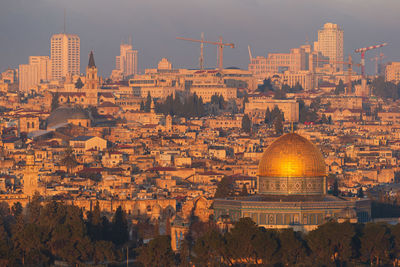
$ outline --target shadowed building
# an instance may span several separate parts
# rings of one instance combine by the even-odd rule
[[[330,220],[340,221],[345,220],[364,222],[370,221],[371,210],[369,199],[348,199],[327,195],[326,176],[326,168],[324,159],[320,151],[308,140],[295,133],[290,133],[280,137],[269,146],[264,153],[259,163],[258,184],[258,194],[247,197],[242,197],[223,199],[216,199],[214,203],[215,217],[217,221],[229,217],[232,222],[237,221],[242,217],[250,217],[259,225],[268,228],[293,228],[300,231],[309,231]]]

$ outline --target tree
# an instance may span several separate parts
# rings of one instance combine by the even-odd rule
[[[252,262],[257,261],[254,245],[254,241],[259,232],[258,228],[255,222],[251,218],[245,217],[247,218],[240,218],[238,222],[234,224],[234,226],[230,232],[226,233],[226,237],[228,249],[231,256],[235,261],[242,262],[247,264],[251,264]]]
[[[278,234],[279,245],[280,243],[279,256],[280,262],[285,266],[291,266],[300,265],[300,263],[304,261],[307,255],[306,245],[299,232],[296,232],[292,229],[283,229]]]
[[[71,173],[72,169],[78,165],[78,163],[75,157],[72,147],[69,146],[64,150],[64,154],[62,159],[61,160],[61,164],[62,164],[67,167],[68,173]]]
[[[81,89],[84,85],[80,77],[79,77],[76,82],[75,84],[75,88],[80,89]]]
[[[144,105],[144,111],[146,112],[150,112],[151,108],[151,103],[152,99],[149,91],[148,93],[145,104]]]
[[[282,135],[283,133],[283,120],[282,116],[277,116],[274,121],[274,125],[275,131],[277,135]]]
[[[112,219],[111,230],[111,235],[113,243],[118,246],[122,245],[129,240],[128,225],[125,212],[123,211],[121,206],[119,206],[116,211]]]
[[[394,83],[390,82],[386,82],[383,76],[378,77],[372,81],[371,86],[373,94],[376,96],[384,98],[390,98],[394,100],[400,99],[399,98],[399,89]]]
[[[170,236],[162,235],[151,240],[147,245],[142,247],[139,252],[138,261],[146,267],[159,266],[169,267],[175,266],[175,255],[171,247],[171,240]]]
[[[59,107],[59,94],[60,93],[56,92],[52,95],[51,110],[52,111],[53,111]]]
[[[373,223],[367,223],[364,228],[360,239],[361,241],[361,249],[360,247],[361,258],[364,262],[372,266],[372,265],[381,266],[389,264],[391,245],[391,238],[390,231],[389,227],[385,224]]]
[[[104,238],[103,236],[102,221],[100,209],[98,200],[96,203],[93,209],[93,211],[88,212],[87,218],[87,222],[88,234],[90,236],[91,240],[103,240]]]
[[[360,198],[364,198],[364,194],[363,189],[362,187],[359,187],[357,191],[357,197]]]
[[[279,90],[276,90],[273,98],[276,99],[287,99],[286,94],[286,92],[284,88],[283,88]]]
[[[140,104],[140,111],[144,111],[145,110],[145,106],[143,100],[142,100]]]
[[[251,122],[249,116],[246,114],[245,114],[242,119],[242,130],[247,133],[250,133],[251,131]]]
[[[334,91],[334,93],[337,95],[341,94],[345,92],[345,87],[343,82],[340,78],[339,84],[338,82],[338,86],[337,84]]]
[[[269,265],[274,266],[274,264],[279,263],[280,261],[278,253],[279,249],[279,242],[278,233],[274,230],[266,229],[260,227],[255,237],[252,241],[253,246],[256,254],[257,259],[261,260],[264,267]]]
[[[336,222],[329,222],[319,226],[316,230],[314,230],[308,233],[307,238],[307,243],[311,251],[311,259],[315,265],[333,263],[337,266],[343,266],[351,260],[353,253],[355,249],[354,244],[354,240],[356,236],[356,232],[354,227],[351,223],[347,222],[341,224]]]
[[[313,108],[311,108],[306,105],[305,105],[304,101],[300,99],[299,101],[298,99],[299,107],[299,120],[302,124],[303,123],[307,121],[316,121],[318,117],[318,116],[315,109],[320,105],[318,103],[314,103],[313,106]]]
[[[273,91],[273,88],[270,77],[269,79],[264,79],[263,84],[261,85],[259,85],[257,90],[260,92],[264,92]]]
[[[221,180],[217,185],[216,193],[215,194],[214,198],[223,198],[228,197],[234,195],[234,188],[232,179],[228,177],[225,177],[221,179]]]
[[[16,204],[15,202],[11,209],[12,211],[12,213],[14,217],[18,217],[22,214],[23,208],[20,202],[16,202]]]
[[[248,196],[249,194],[247,188],[247,184],[244,184],[242,188],[242,191],[240,192],[240,196]]]
[[[265,116],[264,122],[267,124],[269,124],[273,122],[272,114],[269,108],[269,106],[266,111]]]
[[[193,248],[193,252],[194,256],[192,257],[193,263],[197,266],[219,266],[223,265],[223,262],[229,261],[227,253],[226,245],[226,241],[219,231],[214,228],[210,228],[212,229],[207,230],[203,235],[196,239]]]
[[[12,249],[10,239],[9,241],[9,237],[4,227],[3,222],[0,217],[0,265],[3,266],[10,266],[9,264],[9,260],[11,256]]]
[[[338,180],[336,179],[335,179],[333,184],[332,195],[335,196],[339,196],[340,191],[339,190]]]

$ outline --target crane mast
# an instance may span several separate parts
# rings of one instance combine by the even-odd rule
[[[362,79],[365,79],[365,53],[370,50],[376,49],[387,45],[387,43],[381,43],[383,44],[375,45],[371,46],[362,48],[355,49],[355,53],[360,53],[361,55],[361,69]]]
[[[217,58],[218,62],[218,66],[219,70],[222,70],[223,68],[223,50],[225,47],[229,47],[233,48],[235,47],[233,43],[224,43],[222,37],[219,37],[219,41],[217,42],[202,40],[204,39],[199,40],[188,38],[180,37],[176,37],[176,39],[189,41],[192,42],[197,42],[203,44],[209,44],[216,45],[218,48],[218,56]]]

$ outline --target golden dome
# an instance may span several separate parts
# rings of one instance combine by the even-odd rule
[[[295,133],[289,133],[280,137],[269,146],[263,154],[259,164],[259,177],[322,177],[326,175],[326,165],[322,154],[317,147],[312,144],[309,140]]]

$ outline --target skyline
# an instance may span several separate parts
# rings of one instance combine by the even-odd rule
[[[317,32],[325,22],[338,23],[344,30],[344,42],[345,58],[350,52],[357,62],[361,58],[353,49],[385,42],[390,44],[382,50],[376,50],[367,55],[367,71],[371,74],[374,68],[370,58],[378,53],[382,52],[392,61],[400,60],[395,50],[400,43],[400,38],[395,34],[397,23],[396,12],[400,4],[392,0],[386,0],[384,5],[368,1],[367,5],[361,5],[359,0],[349,3],[341,0],[325,3],[309,0],[298,3],[292,0],[264,2],[260,1],[221,0],[216,3],[209,1],[196,2],[196,1],[185,2],[174,0],[167,3],[157,0],[147,2],[141,1],[134,3],[123,0],[112,2],[88,0],[82,3],[78,1],[61,1],[54,3],[48,0],[38,0],[33,3],[25,0],[13,1],[6,0],[0,12],[0,25],[13,25],[2,29],[3,43],[0,55],[0,66],[1,70],[27,63],[29,56],[45,56],[50,54],[50,35],[63,31],[63,14],[66,7],[67,19],[67,33],[79,34],[81,41],[81,72],[83,72],[90,50],[94,51],[101,76],[109,76],[115,65],[115,58],[119,53],[119,44],[132,36],[134,49],[138,50],[140,71],[155,66],[162,57],[168,58],[176,68],[197,68],[200,49],[199,45],[176,40],[177,36],[200,39],[201,31],[205,33],[205,40],[216,40],[221,34],[225,41],[235,43],[235,49],[226,49],[224,55],[225,67],[235,66],[246,69],[249,62],[247,48],[250,44],[254,56],[264,56],[268,53],[277,52],[285,52],[306,42],[307,36],[310,43],[316,40]],[[205,66],[212,69],[216,64],[216,47],[205,46]],[[285,13],[289,19],[281,19]]]

